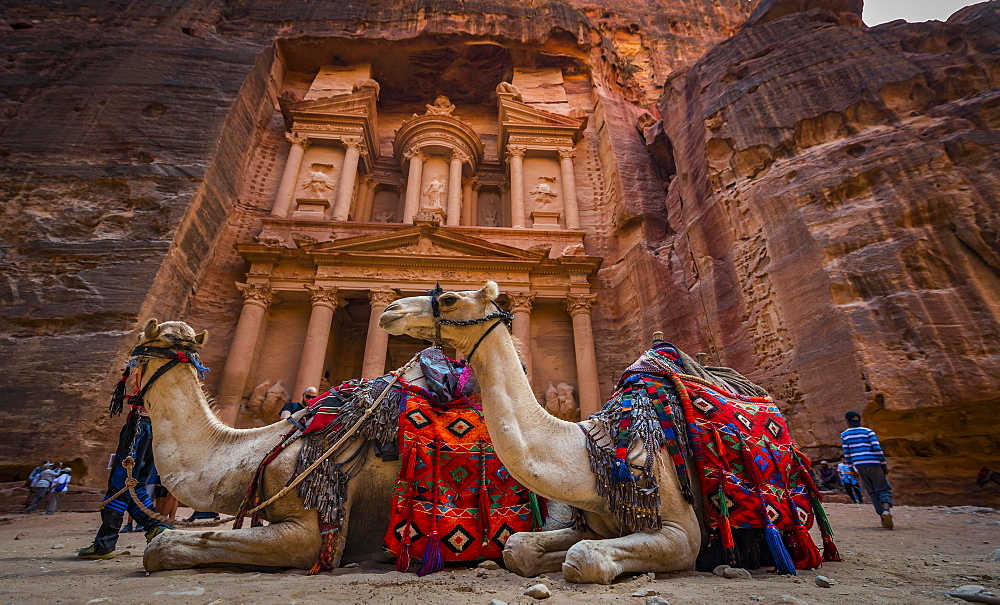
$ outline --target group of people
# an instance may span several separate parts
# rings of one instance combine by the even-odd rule
[[[45,500],[44,514],[51,515],[56,511],[59,501],[68,488],[72,475],[70,467],[64,466],[60,462],[54,463],[46,461],[34,469],[29,476],[28,483],[32,491],[31,499],[26,509],[27,513],[40,512],[35,509],[41,501]]]

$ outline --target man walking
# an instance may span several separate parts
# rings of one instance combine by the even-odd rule
[[[861,425],[861,415],[855,411],[849,411],[844,415],[849,428],[841,433],[842,445],[846,463],[854,467],[857,477],[871,498],[874,507],[881,520],[882,527],[893,530],[894,524],[891,512],[892,504],[892,494],[891,487],[887,479],[888,470],[884,454],[876,434],[870,429]]]

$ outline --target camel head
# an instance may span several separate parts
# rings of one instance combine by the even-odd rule
[[[178,321],[169,321],[160,323],[155,319],[150,319],[146,324],[137,339],[137,345],[166,348],[171,349],[200,350],[207,341],[208,333],[204,331],[198,334],[186,323]]]
[[[425,295],[399,299],[390,304],[381,315],[379,322],[380,326],[391,334],[398,335],[406,334],[420,339],[434,341],[436,334],[431,295]],[[499,308],[493,303],[500,293],[496,283],[488,281],[481,290],[443,291],[437,297],[440,317],[445,320],[458,321],[476,320],[498,312]],[[495,322],[489,321],[470,325],[441,325],[441,338],[444,343],[466,351]]]

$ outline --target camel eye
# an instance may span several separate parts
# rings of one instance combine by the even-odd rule
[[[453,294],[446,294],[441,299],[441,303],[447,305],[451,305],[455,304],[458,300],[458,296]]]

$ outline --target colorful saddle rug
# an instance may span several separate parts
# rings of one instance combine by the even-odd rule
[[[824,541],[826,560],[839,560],[816,486],[809,474],[810,461],[797,450],[776,404],[768,397],[742,394],[718,376],[714,382],[685,371],[684,364],[694,362],[666,342],[644,353],[623,375],[611,400],[592,418],[597,426],[588,433],[592,465],[604,493],[621,521],[635,531],[660,528],[658,490],[648,454],[645,468],[636,468],[628,462],[628,451],[643,442],[646,453],[665,447],[670,455],[685,497],[692,502],[691,480],[697,480],[703,501],[704,520],[712,540],[720,540],[729,560],[735,558],[733,530],[752,529],[784,533],[784,543],[790,554],[769,543],[772,557],[782,573],[795,573],[783,560],[799,568],[817,568],[822,560],[807,530],[818,520]],[[611,436],[613,444],[600,440],[601,435]]]
[[[407,570],[411,557],[422,558],[421,576],[441,569],[445,561],[471,561],[486,558],[500,558],[507,539],[514,533],[538,529],[542,523],[542,514],[536,496],[514,480],[496,456],[485,425],[478,396],[457,390],[457,398],[442,404],[435,394],[414,385],[405,384],[401,396],[401,411],[399,424],[400,470],[393,496],[385,547],[389,555],[397,558],[397,569]]]

